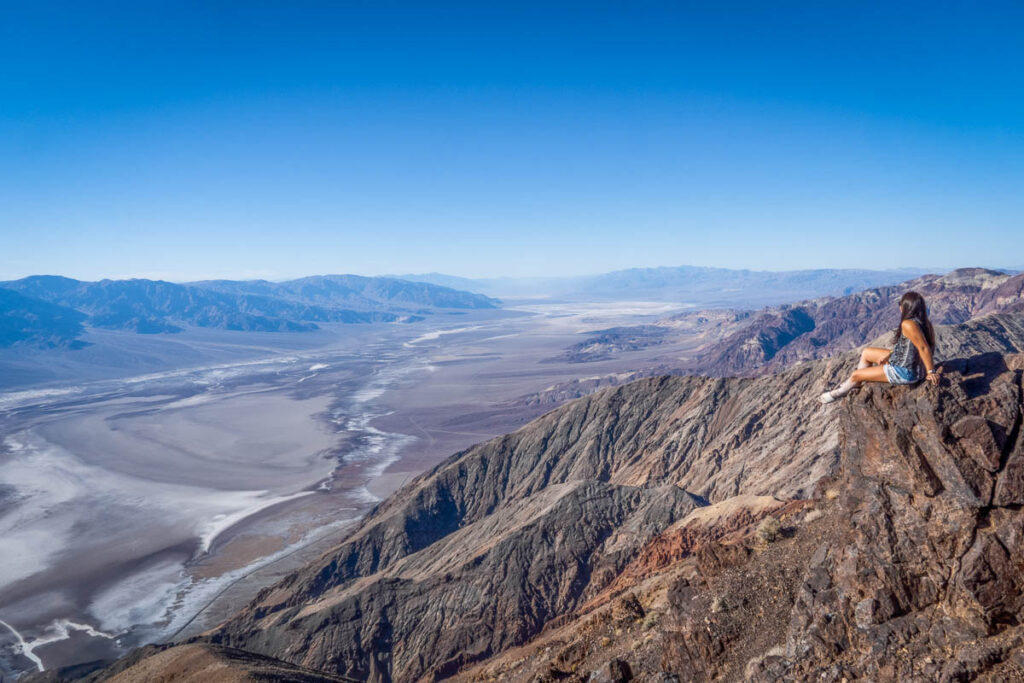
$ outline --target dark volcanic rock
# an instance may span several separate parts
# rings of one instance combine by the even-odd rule
[[[633,679],[631,669],[628,663],[620,659],[612,659],[600,668],[596,670],[589,676],[588,680],[592,683],[625,683]]]
[[[739,556],[732,569],[709,565],[702,580],[718,594],[737,596],[752,582],[760,593],[778,593],[782,600],[770,612],[753,602],[733,617],[710,616],[693,600],[678,600],[672,605],[679,628],[671,637],[662,664],[697,680],[975,680],[1020,680],[1024,672],[1015,656],[1024,644],[1024,565],[1024,514],[1018,504],[1002,502],[992,492],[1003,491],[1004,500],[1014,500],[1022,485],[1012,463],[1021,453],[1023,356],[985,355],[948,364],[948,383],[939,388],[871,388],[840,407],[843,448],[841,470],[831,485],[839,495],[827,516],[827,533],[795,540],[783,554]],[[757,656],[744,646],[783,614],[787,622],[774,638],[775,647]],[[772,577],[759,583],[756,576]]]
[[[1022,357],[988,354],[946,365],[951,382],[939,389],[871,391],[850,403],[843,416],[844,447],[841,509],[847,521],[841,543],[823,549],[808,568],[808,576],[819,575],[831,587],[825,591],[801,589],[793,610],[785,651],[792,672],[808,679],[824,674],[838,659],[858,677],[910,680],[916,677],[969,678],[979,648],[992,658],[975,673],[1000,663],[1012,646],[1024,642],[1019,623],[1024,614],[1024,569],[1019,562],[1024,548],[1024,515],[1018,507],[994,502],[993,493],[998,483],[1009,499],[1021,491],[1006,462],[1020,451]],[[939,659],[941,652],[946,660],[941,672],[926,670],[925,658]]]

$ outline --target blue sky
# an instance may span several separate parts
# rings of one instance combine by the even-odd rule
[[[746,268],[1014,266],[1024,263],[1024,7],[1018,3],[614,3],[180,2],[0,3],[0,279],[44,272],[86,278],[140,276],[182,280],[211,277],[288,277],[339,271],[369,274],[438,271],[467,276],[582,274],[628,267],[688,264]]]

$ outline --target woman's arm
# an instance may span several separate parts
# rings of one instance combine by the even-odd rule
[[[933,384],[938,384],[939,377],[935,368],[931,351],[920,325],[915,320],[904,320],[901,324],[902,333],[914,344],[927,371],[927,379]]]

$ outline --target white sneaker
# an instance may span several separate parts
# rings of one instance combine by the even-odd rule
[[[819,400],[821,403],[826,404],[834,402],[838,400],[832,393],[831,391],[826,391],[820,395]]]

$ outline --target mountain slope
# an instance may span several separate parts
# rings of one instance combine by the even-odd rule
[[[835,467],[838,443],[826,411],[814,401],[828,364],[819,364],[770,380],[665,377],[641,381],[582,399],[545,416],[517,432],[470,448],[417,479],[376,509],[339,549],[260,595],[253,605],[209,637],[215,642],[282,658],[300,665],[371,680],[402,680],[449,675],[465,665],[525,642],[605,589],[649,540],[709,499],[722,501],[743,489],[794,496],[806,493]],[[800,426],[794,415],[802,410],[822,418],[812,425]]]
[[[388,277],[368,277],[352,275],[325,275],[308,277],[277,283],[265,281],[204,281],[189,283],[190,286],[231,294],[252,294],[302,302],[310,305],[351,308],[357,310],[378,310],[382,307],[477,309],[495,308],[498,301],[479,294],[424,282],[417,282]]]
[[[0,289],[0,348],[21,344],[28,344],[45,348],[75,348],[79,343],[74,339],[83,332],[82,323],[87,317],[72,309],[20,294],[11,290]]]
[[[699,521],[663,533],[640,554],[649,571],[636,570],[608,601],[578,614],[530,645],[463,672],[465,680],[585,680],[590,673],[628,670],[636,676],[669,674],[689,681],[840,681],[844,680],[1007,681],[1024,679],[1024,569],[1019,560],[1024,550],[1024,438],[1021,434],[1024,355],[985,354],[948,363],[943,387],[872,387],[836,407],[843,454],[835,477],[821,481],[813,500],[771,510],[775,528],[748,515],[748,524],[694,540]]]

